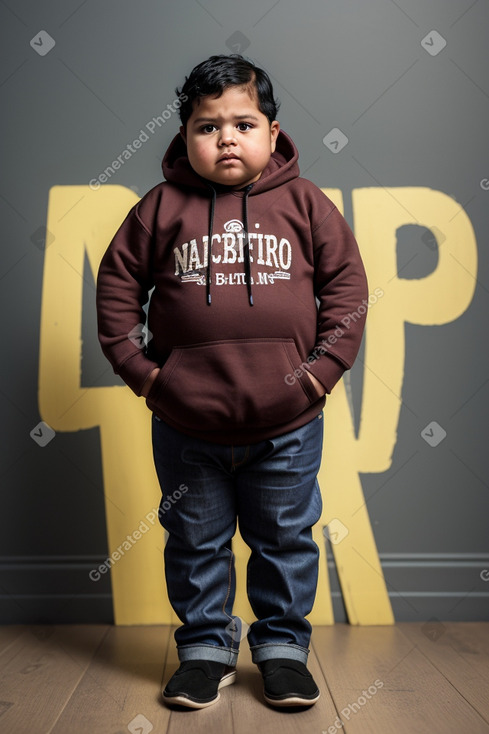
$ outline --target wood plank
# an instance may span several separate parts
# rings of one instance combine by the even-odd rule
[[[32,734],[34,721],[36,731],[49,732],[86,670],[94,653],[107,631],[107,625],[78,625],[80,626],[29,627],[6,648],[1,657],[0,688],[2,702],[0,724],[3,731],[11,731],[17,734]]]
[[[174,641],[170,637],[171,626],[154,626],[112,627],[93,659],[78,687],[50,734],[87,734],[103,734],[125,732],[143,733],[152,730],[166,732],[171,712],[160,702],[160,690],[162,673],[167,653]]]
[[[399,734],[411,734],[415,732],[448,732],[469,731],[473,734],[488,734],[489,726],[477,712],[420,651],[395,627],[354,627],[336,624],[334,628],[315,628],[314,646],[344,727],[338,726],[338,722],[330,721],[323,728],[324,732],[340,730],[347,734],[377,734],[381,732],[395,732]]]
[[[25,632],[25,627],[22,625],[7,625],[0,627],[0,656],[6,648],[12,644],[12,642]]]
[[[452,623],[444,622],[431,631],[420,623],[402,623],[392,627],[356,627],[341,625],[314,628],[309,666],[322,692],[317,705],[298,711],[273,709],[264,702],[261,677],[251,658],[246,639],[242,643],[236,684],[222,690],[219,703],[201,711],[171,710],[161,702],[160,688],[179,665],[171,627],[167,626],[142,627],[66,626],[8,628],[1,638],[7,643],[0,655],[0,731],[31,734],[33,729],[50,734],[145,734],[151,730],[163,734],[226,732],[245,734],[255,731],[270,734],[294,734],[298,732],[361,734],[465,731],[475,734],[488,734],[489,623]]]
[[[477,711],[489,724],[489,623],[456,623],[442,622],[433,624],[427,623],[401,623],[396,626],[431,662]]]
[[[453,641],[454,650],[465,658],[478,673],[486,680],[489,686],[489,623],[479,622],[472,623],[445,623]]]

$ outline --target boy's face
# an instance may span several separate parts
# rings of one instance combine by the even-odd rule
[[[194,108],[185,128],[181,127],[180,132],[186,143],[189,160],[192,167],[199,175],[215,183],[231,186],[236,189],[241,188],[259,179],[274,150],[280,127],[278,121],[274,121],[270,124],[267,117],[259,110],[256,99],[251,97],[245,87],[229,87],[220,97],[206,96],[201,99],[199,104],[194,103]]]

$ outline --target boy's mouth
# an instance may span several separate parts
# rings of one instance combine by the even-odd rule
[[[238,156],[232,153],[228,153],[230,154],[223,154],[223,155],[219,157],[217,162],[223,162],[229,160],[239,160]]]

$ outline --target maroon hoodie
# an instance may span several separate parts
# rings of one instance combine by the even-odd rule
[[[275,151],[258,181],[238,191],[206,181],[192,170],[181,135],[175,136],[161,164],[166,181],[152,188],[130,211],[106,251],[98,272],[97,299],[99,338],[103,351],[115,370],[138,396],[152,369],[162,367],[146,399],[148,407],[165,422],[185,434],[224,444],[248,444],[279,435],[304,425],[320,412],[326,400],[318,397],[306,371],[313,373],[329,393],[346,369],[351,368],[360,346],[366,314],[367,282],[357,244],[346,221],[331,202],[314,183],[299,177],[298,153],[291,139],[281,130]],[[141,347],[132,335],[146,320],[143,308],[153,287],[148,307],[148,344]]]

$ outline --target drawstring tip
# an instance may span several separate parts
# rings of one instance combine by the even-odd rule
[[[211,306],[211,294],[207,294],[207,305]]]
[[[250,293],[249,298],[249,302],[251,307],[252,306],[254,305],[253,301],[253,297]]]

